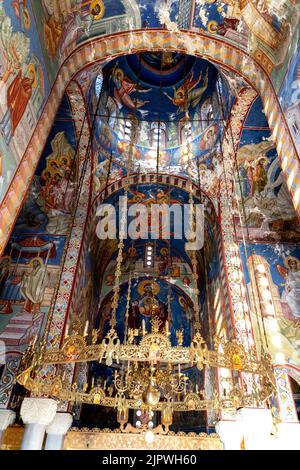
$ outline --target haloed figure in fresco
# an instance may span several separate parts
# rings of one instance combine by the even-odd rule
[[[147,93],[151,91],[151,89],[145,89],[141,88],[138,84],[132,83],[130,79],[124,75],[124,73],[121,68],[116,68],[113,72],[111,77],[115,86],[114,92],[114,96],[120,107],[124,106],[128,108],[133,110],[136,108],[140,108],[150,102],[147,101],[136,100],[136,103],[130,96],[134,91],[138,91],[140,93]]]
[[[61,0],[58,2],[53,2],[53,0],[42,0],[42,5],[45,13],[44,34],[45,44],[50,57],[54,57],[63,52],[70,44],[74,42],[84,34],[88,36],[91,27],[94,21],[100,20],[104,16],[105,10],[104,4],[102,0],[88,0],[83,2],[82,0]]]
[[[141,327],[143,320],[149,332],[150,330],[150,322],[152,318],[157,317],[162,321],[162,325],[164,325],[167,319],[167,309],[164,303],[161,302],[157,296],[160,290],[160,286],[156,283],[151,281],[145,281],[140,283],[138,290],[140,297],[134,302],[132,304],[129,320],[129,327],[136,329]]]
[[[208,77],[208,68],[204,78],[203,87],[197,88],[202,79],[202,74],[200,74],[199,78],[194,80],[192,74],[184,83],[184,84],[177,89],[174,86],[174,96],[172,97],[165,92],[164,91],[164,95],[170,99],[174,106],[178,107],[177,114],[181,113],[186,112],[189,106],[196,108],[199,104],[204,94],[208,87],[209,82]]]
[[[30,264],[31,270],[24,274],[21,284],[20,292],[25,299],[25,304],[24,308],[25,312],[30,313],[39,313],[40,311],[41,303],[43,302],[44,298],[45,291],[48,284],[48,280],[47,269],[43,264],[43,260],[39,258],[34,258]]]
[[[278,271],[285,280],[285,284],[284,291],[282,297],[282,301],[286,303],[289,307],[293,317],[298,320],[300,325],[300,262],[297,258],[290,256],[285,261],[285,268],[281,266],[277,266]]]
[[[37,85],[37,79],[35,67],[32,63],[28,69],[28,75],[24,77],[21,69],[7,90],[7,105],[8,109],[0,124],[1,130],[4,136],[6,143],[9,144],[14,135],[17,128],[25,112],[29,102],[32,96],[33,90]]]

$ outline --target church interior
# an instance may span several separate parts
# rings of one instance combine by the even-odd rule
[[[0,0],[0,450],[13,450],[300,450],[300,3],[293,0]]]

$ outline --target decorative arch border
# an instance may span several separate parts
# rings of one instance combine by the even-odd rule
[[[271,80],[259,63],[244,51],[213,36],[202,33],[186,32],[173,32],[166,30],[140,30],[96,38],[81,45],[66,58],[59,71],[51,93],[45,106],[30,142],[0,208],[0,253],[2,252],[12,229],[20,207],[24,199],[41,155],[56,114],[59,104],[68,85],[77,73],[92,63],[102,63],[106,61],[125,54],[146,51],[179,51],[209,60],[215,64],[233,71],[239,75],[261,95],[266,115],[276,143],[278,153],[287,182],[296,210],[300,214],[300,163],[296,148],[292,138]]]

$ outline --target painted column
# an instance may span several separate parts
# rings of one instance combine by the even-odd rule
[[[229,336],[233,336],[234,331],[236,339],[242,344],[247,352],[255,347],[255,341],[252,331],[250,315],[250,311],[247,300],[245,283],[239,247],[236,237],[234,222],[233,218],[235,201],[234,176],[234,166],[233,145],[237,148],[240,138],[241,125],[256,95],[254,91],[250,89],[243,89],[240,93],[234,106],[230,118],[230,125],[224,136],[223,147],[223,173],[220,180],[220,205],[221,225],[224,255],[224,277],[223,286],[228,298],[227,306],[228,312],[231,312],[231,318],[227,317],[227,322],[229,326]],[[223,369],[219,369],[218,373],[220,392],[222,395],[224,390],[228,391],[235,385],[231,373]],[[253,390],[253,376],[250,374],[240,374],[243,383],[238,386],[246,385],[249,393]],[[221,416],[222,420],[236,420],[235,413],[228,411],[222,411]],[[238,381],[237,375],[234,380]],[[230,326],[233,328],[230,332]]]
[[[91,193],[91,185],[92,165],[90,157],[83,177],[83,183],[73,225],[72,224],[69,245],[58,289],[58,293],[55,304],[49,314],[49,322],[48,347],[51,348],[59,347],[63,339],[64,327],[69,321],[68,314],[73,292],[76,292],[76,279],[78,279],[77,270],[82,261],[81,250],[88,214],[89,200]],[[79,139],[81,126],[84,120],[84,125],[79,147],[78,151],[79,159],[79,173],[82,171],[90,138],[90,132],[88,122],[84,118],[85,104],[79,86],[73,81],[67,90],[69,98],[76,129],[77,139]],[[65,383],[71,385],[74,377],[75,364],[71,363],[63,368],[63,373],[65,376]],[[55,366],[48,366],[41,374],[51,373],[55,374]],[[68,407],[68,403],[60,403],[59,407],[59,411],[66,412]]]
[[[68,431],[72,425],[73,420],[73,416],[68,413],[57,413],[54,419],[51,424],[47,426],[46,430],[47,438],[45,446],[45,450],[62,450],[63,446],[64,439]]]
[[[288,423],[298,423],[298,418],[292,391],[288,375],[285,369],[280,367],[275,367],[274,372],[276,381],[277,393],[280,415],[281,421]]]
[[[1,449],[3,435],[6,429],[13,424],[14,424],[16,417],[16,413],[10,410],[2,409],[0,409],[0,451]]]
[[[239,422],[242,436],[244,440],[244,444],[245,450],[271,450],[274,446],[274,441],[272,438],[271,434],[273,426],[273,421],[271,411],[267,409],[244,408],[237,411],[237,418]]]
[[[216,431],[224,445],[224,450],[241,450],[242,438],[242,433],[240,423],[236,421],[227,421],[219,421],[216,425]]]
[[[234,176],[235,172],[234,163],[234,153],[238,148],[240,140],[241,124],[257,94],[252,90],[242,90],[232,110],[230,118],[230,123],[224,137],[223,146],[223,150],[224,172],[221,179],[220,188],[220,203],[222,234],[224,247],[225,267],[227,278],[228,291],[233,316],[232,318],[238,340],[242,343],[246,350],[248,350],[255,345],[251,327],[250,312],[247,300],[243,271],[239,248],[236,236],[233,217],[235,204],[235,197]]]
[[[21,446],[21,450],[40,450],[42,449],[46,428],[54,419],[57,411],[57,402],[51,399],[41,398],[25,398],[22,404],[20,413],[24,424],[25,424],[25,430]]]

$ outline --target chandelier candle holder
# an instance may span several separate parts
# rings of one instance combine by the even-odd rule
[[[183,346],[182,334],[175,334],[180,343],[173,347],[170,340],[168,321],[164,327],[157,316],[152,319],[150,333],[144,325],[140,330],[129,329],[126,344],[121,341],[115,328],[111,328],[104,340],[99,342],[99,332],[93,329],[91,345],[88,341],[88,336],[79,333],[78,323],[60,349],[46,349],[46,343],[37,344],[34,340],[23,357],[21,372],[16,380],[35,396],[47,396],[66,402],[87,403],[117,409],[119,422],[123,431],[128,419],[128,409],[161,412],[162,425],[168,428],[172,423],[173,412],[234,410],[247,406],[264,406],[275,391],[274,374],[270,356],[263,352],[258,362],[255,351],[246,352],[243,346],[235,340],[226,342],[222,339],[215,339],[215,350],[210,350],[198,331],[188,347]],[[200,371],[205,366],[227,369],[252,374],[259,385],[250,393],[240,387],[225,392],[221,395],[216,391],[212,398],[208,398],[205,391],[195,387],[184,372],[184,368],[197,367]],[[86,383],[80,391],[77,384],[70,385],[65,383],[61,368],[70,363],[92,362],[93,361],[115,368],[113,383],[100,386]],[[42,378],[40,373],[48,365],[54,366],[54,371]]]

